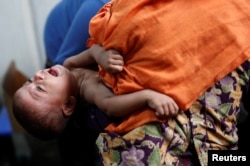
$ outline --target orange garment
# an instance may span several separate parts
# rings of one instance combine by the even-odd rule
[[[124,57],[125,64],[122,72],[115,74],[110,74],[101,69],[100,74],[107,85],[112,88],[115,94],[123,94],[136,91],[143,89],[153,89],[171,96],[177,103],[182,110],[188,109],[193,102],[198,98],[200,94],[250,57],[250,1],[246,0],[141,0],[113,0],[102,8],[97,15],[93,17],[90,23],[90,32],[91,38],[88,42],[89,46],[94,43],[100,44],[105,48],[118,50]],[[119,133],[123,133],[146,123],[159,120],[151,110],[139,110],[132,115],[125,118],[121,124],[111,124],[105,129]]]

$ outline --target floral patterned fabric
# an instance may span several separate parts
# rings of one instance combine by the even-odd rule
[[[169,119],[167,123],[150,123],[139,127],[125,134],[121,135],[111,132],[101,133],[96,142],[99,149],[100,155],[103,165],[108,166],[114,166],[118,165],[123,166],[171,166],[175,165],[182,166],[195,165],[191,159],[194,159],[194,156],[198,156],[198,163],[203,166],[206,166],[208,162],[208,150],[223,150],[225,149],[236,150],[238,140],[236,123],[240,108],[240,102],[243,96],[243,92],[246,93],[249,85],[250,67],[250,61],[248,60],[211,87],[198,98],[187,111],[182,111],[177,117]]]

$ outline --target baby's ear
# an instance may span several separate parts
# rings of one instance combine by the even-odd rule
[[[73,112],[76,106],[76,98],[74,96],[70,96],[65,104],[64,103],[63,110],[63,114],[66,116],[70,116]]]

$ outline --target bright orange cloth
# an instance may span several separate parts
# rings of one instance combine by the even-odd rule
[[[100,44],[107,49],[113,48],[119,51],[124,57],[125,64],[124,71],[116,74],[110,74],[101,69],[100,74],[107,85],[113,88],[114,94],[123,94],[147,88],[152,89],[166,94],[172,97],[177,103],[182,110],[188,109],[193,102],[197,99],[200,94],[250,57],[250,1],[246,0],[174,0],[170,1],[166,0],[114,0],[104,6],[94,18],[90,21],[90,33],[92,38],[89,41],[89,45],[96,43]],[[137,110],[140,111],[124,119],[124,122],[118,125],[114,124],[109,125],[106,130],[121,133],[125,132],[145,123],[158,120],[150,110]]]

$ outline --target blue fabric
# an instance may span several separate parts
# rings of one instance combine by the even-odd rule
[[[11,124],[7,110],[8,109],[4,106],[0,108],[0,136],[6,135],[10,135],[12,132],[12,128]]]
[[[54,64],[63,64],[64,60],[68,57],[75,55],[83,51],[87,48],[86,45],[86,41],[89,37],[88,29],[90,20],[97,12],[108,0],[62,0],[57,4],[51,12],[47,19],[44,34],[44,40],[46,55],[50,61]]]

